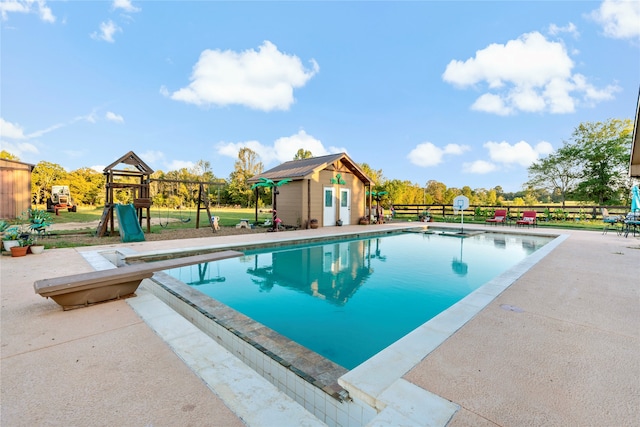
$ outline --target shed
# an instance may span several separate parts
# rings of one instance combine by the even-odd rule
[[[277,215],[285,225],[308,228],[311,219],[317,219],[320,226],[334,226],[341,220],[342,225],[357,224],[359,218],[366,215],[367,199],[367,192],[374,183],[345,152],[331,155],[289,161],[253,177],[248,180],[249,184],[257,183],[262,177],[276,182],[289,178],[291,182],[277,188]]]
[[[0,219],[12,220],[18,217],[32,206],[31,179],[31,174],[35,165],[7,159],[0,159]]]

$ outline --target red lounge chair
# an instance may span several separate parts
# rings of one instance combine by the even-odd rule
[[[523,214],[523,218],[516,221],[516,226],[522,225],[522,226],[526,225],[527,227],[531,226],[535,227],[537,226],[536,213],[535,211],[524,211]]]
[[[507,217],[507,210],[505,209],[497,209],[494,214],[494,216],[495,217],[486,219],[487,224],[488,223],[497,225],[499,223],[506,223]]]

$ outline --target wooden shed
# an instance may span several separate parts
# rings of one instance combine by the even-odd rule
[[[285,225],[308,228],[311,219],[317,219],[319,226],[336,226],[339,221],[344,225],[357,224],[360,217],[366,216],[367,202],[367,193],[374,183],[346,153],[341,153],[324,156],[289,161],[253,177],[247,181],[252,184],[264,178],[277,182],[288,178],[293,181],[277,188],[277,215]]]
[[[30,208],[32,204],[31,181],[31,174],[35,165],[7,159],[0,159],[0,219],[8,220],[12,220],[18,217],[24,212]]]

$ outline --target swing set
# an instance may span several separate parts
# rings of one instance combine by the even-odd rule
[[[210,186],[220,187],[225,185],[219,182],[209,182],[181,180],[159,179],[152,179],[149,181],[157,182],[162,189],[162,194],[166,194],[167,185],[171,187],[171,196],[178,196],[179,192],[179,187],[181,184],[187,186],[190,194],[194,196],[194,186],[197,186],[197,204],[195,224],[197,230],[200,225],[200,210],[206,210],[210,225],[214,233],[219,229],[217,221],[217,217],[213,217],[210,210],[209,191]],[[193,213],[190,209],[187,214],[182,208],[182,204],[174,206],[174,210],[178,210],[178,220],[182,223],[188,223],[192,221]],[[168,203],[163,219],[161,208],[158,211],[159,225],[163,228],[169,227],[171,207]]]

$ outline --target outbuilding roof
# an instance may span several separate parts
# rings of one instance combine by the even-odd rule
[[[264,178],[276,181],[287,178],[294,180],[301,180],[306,178],[313,174],[326,168],[330,165],[340,162],[363,183],[373,185],[374,183],[354,161],[345,153],[338,153],[329,155],[289,161],[264,172],[249,179],[249,183],[257,182],[260,178]]]

